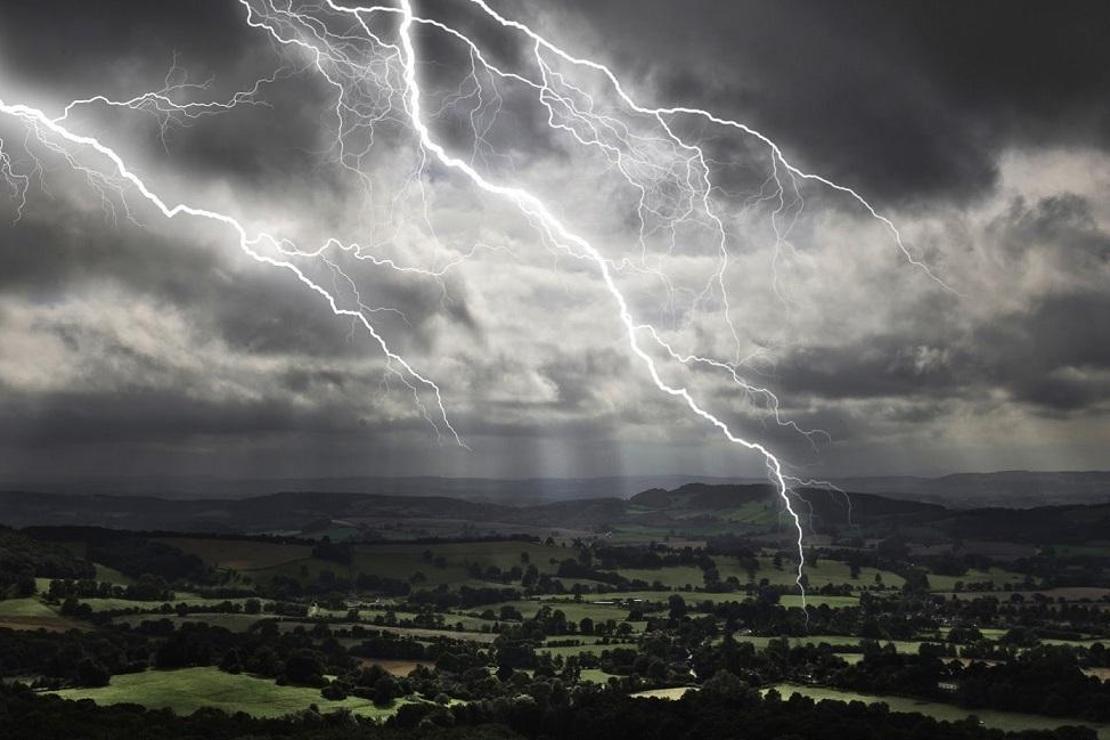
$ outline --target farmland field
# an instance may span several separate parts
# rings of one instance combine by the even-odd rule
[[[186,553],[195,555],[215,567],[245,571],[250,571],[273,567],[285,563],[306,559],[311,556],[311,547],[307,545],[285,544],[270,542],[208,538],[178,537],[167,537],[160,540]]]
[[[128,609],[135,609],[153,612],[158,610],[167,602],[171,607],[181,604],[193,607],[215,606],[226,602],[242,605],[249,599],[245,598],[234,598],[228,599],[199,597],[195,596],[184,596],[166,601],[155,600],[143,601],[120,598],[103,598],[97,597],[80,599],[81,603],[88,605],[94,612],[101,611],[112,611]]]
[[[204,707],[218,708],[230,713],[241,711],[260,717],[276,717],[306,709],[311,704],[317,704],[323,712],[347,709],[361,716],[372,717],[388,716],[394,709],[375,707],[371,701],[353,697],[338,701],[329,701],[322,698],[318,689],[277,685],[274,681],[242,674],[233,675],[208,666],[167,671],[150,670],[142,673],[113,676],[109,686],[97,688],[69,689],[56,692],[61,697],[71,699],[91,699],[99,704],[133,703],[152,708],[170,708],[183,716]]]
[[[928,574],[929,583],[932,590],[937,591],[953,591],[957,582],[966,584],[990,582],[994,584],[994,588],[1002,589],[1005,584],[1016,585],[1022,583],[1025,577],[1021,574],[994,567],[987,571],[979,570],[968,570],[964,575],[958,576],[941,575],[933,573]]]
[[[598,622],[603,622],[610,619],[619,623],[625,621],[629,615],[629,608],[617,605],[591,603],[587,601],[577,602],[573,601],[543,600],[521,600],[497,604],[492,607],[495,612],[503,606],[510,606],[518,609],[526,619],[534,616],[541,607],[547,606],[554,610],[562,611],[568,621],[577,622],[586,617]]]
[[[0,618],[9,617],[44,617],[57,616],[56,610],[34,597],[0,600]]]
[[[599,669],[585,669],[581,671],[580,680],[598,684],[607,684],[611,678],[620,678]]]
[[[30,630],[43,629],[53,632],[61,632],[71,629],[87,629],[87,624],[59,615],[55,608],[34,597],[0,600],[0,628],[19,630]]]
[[[693,687],[684,686],[678,687],[655,689],[641,691],[630,694],[631,697],[645,698],[679,699],[689,691],[697,689]]]
[[[199,557],[213,567],[235,571],[255,580],[263,581],[278,575],[296,578],[316,578],[323,570],[350,577],[360,573],[408,581],[419,573],[427,586],[447,585],[455,588],[465,584],[478,586],[487,584],[471,577],[470,570],[476,567],[484,571],[492,566],[507,572],[515,566],[523,569],[532,563],[540,573],[555,573],[555,563],[568,557],[568,551],[561,547],[514,540],[470,543],[441,543],[433,546],[409,543],[358,544],[352,546],[352,559],[349,565],[312,557],[312,547],[306,545],[196,537],[171,537],[160,541]]]

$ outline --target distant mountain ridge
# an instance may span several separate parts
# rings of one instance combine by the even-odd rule
[[[855,521],[869,520],[878,517],[937,516],[949,511],[943,506],[935,503],[886,498],[879,495],[811,488],[805,488],[792,492],[791,497],[796,511],[805,518],[816,517],[829,524],[846,525]],[[673,490],[653,489],[642,492],[629,499],[629,504],[647,509],[670,512],[699,511],[710,512],[733,509],[749,504],[760,504],[779,501],[778,491],[768,484],[714,485],[690,483]]]
[[[766,485],[765,478],[726,478],[678,474],[661,476],[620,476],[585,478],[540,478],[516,479],[455,478],[431,476],[397,477],[281,478],[223,478],[207,476],[91,478],[64,478],[26,481],[0,478],[0,490],[35,490],[69,494],[151,497],[162,499],[200,499],[229,500],[261,496],[279,491],[353,493],[405,497],[439,496],[505,505],[538,504],[594,498],[628,498],[653,489],[673,490],[692,483],[711,485]],[[834,479],[830,482],[844,490],[881,495],[890,498],[928,501],[956,508],[995,506],[1022,508],[1059,504],[1100,503],[1110,501],[1110,471],[1066,471],[1048,472],[1019,470],[984,473],[959,473],[936,477],[894,476],[865,476]]]
[[[711,510],[728,508],[754,501],[761,501],[774,494],[774,490],[770,485],[764,484],[736,485],[711,485],[703,483],[689,483],[673,490],[655,488],[636,494],[629,499],[630,504],[651,509],[665,509],[678,507]]]
[[[766,484],[714,485],[695,483],[672,489],[651,488],[629,498],[605,497],[536,504],[509,505],[442,496],[404,496],[331,492],[281,492],[252,498],[173,500],[151,497],[57,494],[26,491],[0,492],[0,523],[8,526],[101,527],[130,530],[223,533],[324,533],[332,526],[356,530],[360,538],[396,539],[400,527],[434,536],[440,531],[475,536],[494,534],[529,534],[545,538],[554,528],[600,536],[617,529],[647,531],[660,538],[672,534],[701,537],[727,533],[744,535],[779,534],[791,528],[775,488]],[[900,529],[930,530],[938,537],[1046,542],[1102,540],[1110,530],[1110,505],[1057,505],[1030,509],[996,508],[958,509],[933,503],[869,494],[808,488],[792,492],[791,503],[808,532],[850,528],[868,537],[885,536]]]
[[[957,473],[934,478],[903,476],[846,478],[835,481],[841,488],[853,491],[940,502],[955,508],[975,508],[993,506],[1020,508],[1066,504],[1110,502],[1110,471],[1064,471],[1050,472],[1014,470],[988,473]]]
[[[211,476],[146,476],[34,479],[0,479],[0,490],[36,490],[68,494],[130,496],[152,496],[164,499],[232,499],[261,496],[281,491],[294,492],[320,491],[398,496],[444,496],[479,501],[511,503],[538,503],[608,497],[626,498],[652,487],[672,488],[693,481],[721,484],[765,482],[764,479],[722,478],[677,474],[657,476],[619,476],[584,478],[539,478],[505,479],[428,476],[396,477],[359,476],[344,477],[264,478],[223,478]]]

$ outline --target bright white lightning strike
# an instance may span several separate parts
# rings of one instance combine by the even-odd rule
[[[253,232],[233,215],[198,205],[169,202],[144,181],[117,151],[96,137],[73,131],[70,116],[80,106],[101,105],[151,113],[159,117],[163,140],[170,122],[186,123],[242,105],[259,105],[263,87],[306,70],[318,75],[334,90],[335,161],[365,185],[369,199],[374,197],[366,171],[375,128],[388,122],[408,130],[417,146],[419,165],[411,180],[420,189],[424,223],[435,239],[424,191],[428,158],[479,190],[514,206],[537,230],[546,245],[595,267],[612,302],[632,354],[642,363],[657,390],[682,402],[693,415],[718,431],[730,443],[759,454],[797,532],[797,583],[805,605],[803,527],[792,499],[791,484],[802,485],[765,444],[739,435],[686,387],[666,380],[653,351],[682,367],[701,367],[720,372],[750,399],[760,399],[775,422],[809,436],[814,434],[779,416],[779,399],[771,390],[748,382],[741,374],[740,345],[724,280],[730,253],[728,229],[718,212],[712,162],[700,145],[681,136],[674,121],[691,116],[752,138],[769,152],[771,173],[749,205],[770,201],[777,204],[771,218],[778,250],[801,211],[800,181],[814,182],[848,196],[888,230],[905,259],[947,290],[951,289],[907,248],[897,227],[856,191],[790,164],[772,139],[746,125],[697,108],[638,105],[608,66],[568,53],[526,25],[498,14],[483,0],[464,0],[481,18],[527,40],[537,74],[505,70],[492,63],[478,41],[451,25],[415,14],[410,0],[400,0],[397,6],[344,7],[330,0],[298,9],[272,0],[237,0],[246,10],[246,23],[291,50],[299,60],[221,101],[177,102],[183,94],[207,90],[206,85],[167,80],[164,88],[119,101],[99,94],[69,102],[58,116],[0,97],[0,113],[18,120],[38,146],[62,158],[101,192],[136,192],[166,217],[191,216],[224,225],[234,233],[240,250],[256,261],[285,271],[322,299],[334,314],[351,319],[373,339],[386,358],[387,368],[408,387],[421,414],[435,429],[465,447],[447,412],[440,386],[392,349],[369,315],[397,310],[364,304],[357,284],[330,255],[341,253],[377,268],[436,281],[479,251],[500,249],[481,244],[435,268],[418,267],[374,254],[370,248],[329,234],[309,248],[277,233]],[[547,114],[547,126],[600,157],[638,196],[639,259],[607,257],[542,197],[481,165],[493,124],[477,119],[502,105],[498,84],[512,84],[531,92]],[[661,262],[649,260],[648,240],[662,232],[668,234],[667,254],[681,252],[680,226],[707,231],[720,259],[693,304],[717,302],[736,351],[729,361],[675,348],[655,325],[637,318],[617,278],[624,271],[659,280],[672,303],[676,292]],[[466,157],[438,139],[428,121],[441,111],[427,109],[413,28],[420,26],[465,46],[471,69],[451,102],[469,104],[474,148]],[[42,177],[42,165],[32,152],[31,172],[20,171],[0,139],[0,174],[18,202],[17,216],[23,213],[31,180]],[[292,260],[322,262],[354,298],[353,309]],[[574,82],[557,64],[603,78],[609,99],[587,92],[588,81]],[[375,29],[375,17],[400,17],[393,32]],[[435,409],[425,406],[421,393],[434,397]],[[341,32],[330,29],[336,18],[346,20]],[[106,166],[83,164],[90,154]]]

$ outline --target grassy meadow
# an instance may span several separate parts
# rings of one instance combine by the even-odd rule
[[[69,699],[90,699],[99,704],[135,703],[152,709],[169,708],[181,715],[188,715],[200,708],[217,708],[229,713],[240,711],[259,717],[277,717],[304,710],[314,703],[323,712],[346,709],[365,717],[384,717],[395,711],[395,707],[378,708],[368,699],[352,697],[339,701],[330,701],[322,698],[319,690],[307,687],[280,686],[273,681],[244,674],[235,675],[221,671],[214,667],[199,667],[165,671],[150,670],[140,673],[113,676],[108,687],[69,689],[56,692],[59,696]]]

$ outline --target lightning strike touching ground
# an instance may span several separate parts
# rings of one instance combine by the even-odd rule
[[[440,384],[404,357],[371,318],[386,311],[409,321],[398,307],[373,305],[347,263],[440,285],[447,301],[446,276],[478,255],[512,253],[506,246],[476,241],[465,249],[447,249],[438,235],[430,187],[446,173],[482,195],[514,208],[553,254],[589,265],[603,285],[613,312],[598,319],[618,325],[629,350],[660,393],[677,401],[730,444],[759,455],[796,532],[797,584],[805,604],[804,530],[791,487],[823,484],[794,477],[769,445],[741,433],[690,384],[670,379],[677,372],[717,374],[772,422],[811,439],[829,436],[820,430],[806,430],[780,413],[780,399],[769,387],[746,379],[738,319],[729,295],[728,276],[738,250],[730,208],[748,212],[769,204],[775,254],[771,267],[777,294],[779,249],[787,245],[806,204],[801,191],[808,182],[845,197],[883,228],[904,259],[945,290],[954,291],[906,244],[898,228],[857,191],[791,164],[774,140],[747,125],[695,107],[649,107],[637,101],[609,66],[568,52],[526,24],[500,14],[483,0],[460,0],[478,21],[493,25],[527,53],[515,67],[501,61],[464,27],[418,14],[410,1],[362,7],[269,0],[240,0],[246,23],[282,49],[286,64],[223,98],[206,100],[211,82],[191,83],[174,62],[162,88],[119,100],[98,92],[66,103],[54,115],[0,93],[0,113],[20,124],[26,133],[25,156],[15,157],[10,141],[0,140],[0,174],[22,214],[33,182],[46,188],[44,158],[57,157],[85,177],[113,216],[118,203],[129,221],[138,222],[128,202],[137,196],[166,218],[193,217],[227,228],[241,251],[255,262],[281,270],[374,340],[389,370],[411,392],[417,411],[437,433],[466,446],[452,422]],[[389,218],[418,222],[437,256],[430,266],[377,251],[383,239],[356,240],[327,233],[309,242],[282,232],[280,225],[257,230],[245,219],[187,198],[177,202],[162,193],[104,136],[85,133],[78,111],[106,109],[154,115],[166,150],[174,126],[193,125],[244,106],[267,106],[266,89],[298,75],[314,78],[329,89],[332,103],[320,116],[331,137],[326,159],[359,185],[368,210],[388,203]],[[568,206],[528,183],[498,144],[497,120],[509,95],[528,95],[552,136],[560,136],[634,195],[635,244],[615,254],[567,216]],[[717,180],[717,160],[688,128],[691,120],[722,129],[757,147],[761,184],[735,204]],[[466,66],[457,87],[446,94],[425,82],[420,44],[425,34],[462,50]],[[411,154],[411,169],[400,191],[382,195],[374,182],[375,152],[387,135],[404,141],[394,149]],[[715,355],[671,338],[694,326],[704,313],[715,316],[728,347]],[[643,279],[658,287],[658,313],[674,320],[669,329],[645,318],[624,282]],[[691,288],[668,267],[691,252],[712,256],[712,267]],[[444,137],[442,121],[452,116],[466,121],[469,148]],[[407,215],[402,204],[411,189],[416,204]],[[314,269],[332,277],[330,290]]]

